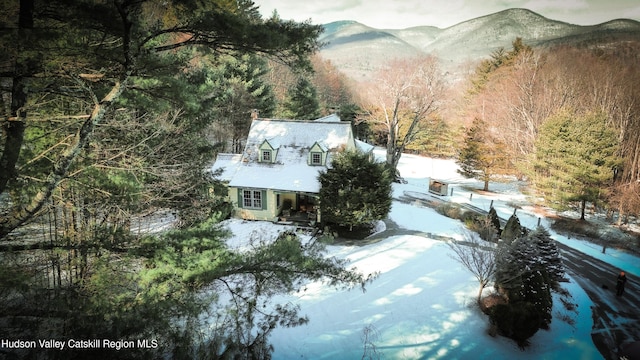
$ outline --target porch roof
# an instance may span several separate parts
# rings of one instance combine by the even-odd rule
[[[270,164],[244,163],[238,166],[233,177],[228,186],[240,188],[260,188],[284,191],[305,192],[317,194],[320,190],[320,183],[318,180],[319,170],[326,169],[326,167],[311,167],[304,162],[296,164]]]
[[[242,155],[240,154],[219,153],[214,164],[211,168],[211,172],[215,174],[220,171],[218,175],[218,179],[222,181],[228,182],[233,178],[234,174],[238,167],[242,159]]]

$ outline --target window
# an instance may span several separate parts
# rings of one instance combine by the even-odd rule
[[[311,165],[322,165],[322,153],[316,152],[312,152],[311,155]]]
[[[272,162],[271,151],[269,150],[262,150],[261,162]]]
[[[243,193],[243,208],[249,208],[262,209],[262,196],[261,191],[251,190],[244,190]]]

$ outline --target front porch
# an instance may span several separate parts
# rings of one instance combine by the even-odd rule
[[[317,222],[317,215],[314,213],[310,213],[297,211],[293,211],[286,214],[282,214],[278,217],[277,224],[292,225],[299,227],[312,228],[316,226]]]
[[[278,223],[284,223],[295,224],[296,226],[313,227],[320,221],[320,218],[317,204],[318,202],[318,198],[317,194],[303,193],[280,192],[276,193],[278,209],[279,209],[277,220]]]

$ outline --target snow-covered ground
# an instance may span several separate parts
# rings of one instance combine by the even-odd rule
[[[275,299],[278,303],[289,302],[301,305],[301,313],[310,317],[309,325],[293,328],[276,328],[270,339],[274,347],[273,359],[361,359],[366,352],[374,358],[395,359],[513,359],[602,359],[591,340],[591,301],[573,279],[564,285],[577,307],[573,310],[566,310],[554,294],[554,317],[549,331],[540,331],[531,338],[531,346],[523,352],[510,340],[500,337],[492,337],[487,334],[488,320],[475,305],[478,284],[473,275],[455,261],[450,250],[444,242],[417,235],[393,235],[375,243],[362,246],[328,246],[329,256],[348,259],[351,266],[366,274],[376,272],[381,273],[363,292],[359,290],[340,291],[318,283],[309,284],[304,291]],[[513,213],[513,204],[526,205],[526,199],[520,192],[515,182],[504,184],[491,184],[492,195],[470,195],[467,188],[482,188],[478,182],[461,178],[456,172],[456,165],[451,161],[404,155],[398,168],[408,184],[394,184],[394,198],[407,192],[427,194],[429,177],[455,182],[453,195],[445,198],[450,201],[470,202],[475,206],[488,209],[491,202],[501,216],[506,218]],[[440,215],[435,210],[394,201],[389,218],[402,228],[459,239],[462,231],[460,222]],[[562,237],[552,233],[557,240],[597,258],[616,265],[635,275],[640,275],[638,259],[610,249],[603,255],[599,246]],[[247,245],[246,240],[258,236],[265,240],[284,228],[267,222],[245,222],[230,219],[227,224],[234,234],[229,244],[239,249]],[[517,212],[522,224],[533,228],[539,219],[524,207]],[[541,225],[547,225],[546,220],[541,218]]]

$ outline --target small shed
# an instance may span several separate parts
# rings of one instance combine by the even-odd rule
[[[443,196],[447,196],[449,192],[449,183],[443,180],[431,179],[429,179],[429,192],[430,192],[437,195]]]

